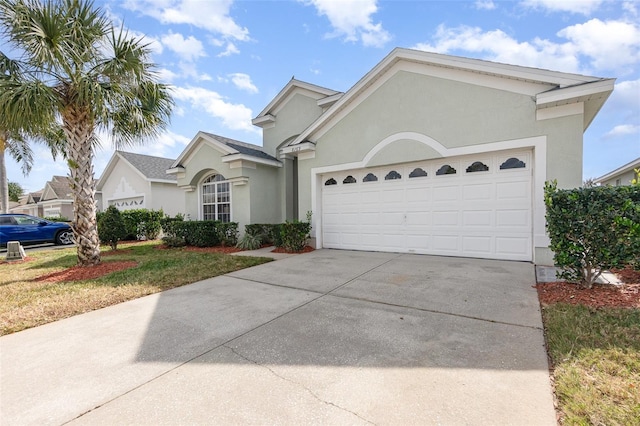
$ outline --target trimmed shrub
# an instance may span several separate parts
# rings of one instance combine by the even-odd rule
[[[105,244],[109,244],[113,250],[116,250],[118,242],[124,238],[126,234],[126,228],[120,211],[114,206],[109,206],[106,211],[102,214],[98,223],[98,233],[100,241]]]
[[[121,212],[124,220],[127,233],[126,238],[128,240],[151,240],[155,239],[159,236],[161,228],[161,222],[160,222],[164,215],[162,210],[157,211],[145,209],[133,209],[131,210],[126,210]]]
[[[558,276],[570,282],[576,282],[589,289],[605,269],[620,268],[628,264],[637,265],[640,246],[640,186],[601,187],[558,190],[555,181],[545,183],[545,196],[547,229],[551,242],[550,247],[554,252],[554,264],[562,269]]]
[[[311,224],[311,212],[307,212],[307,219],[305,222],[296,220],[291,222],[288,221],[282,224],[279,224],[280,244],[285,250],[293,252],[299,252],[303,250],[306,245],[307,241],[310,236]]]
[[[238,234],[239,234],[237,222],[224,222],[226,223],[216,221],[216,236],[222,246],[227,247],[232,247],[236,245],[238,241]]]
[[[263,244],[274,244],[274,226],[277,225],[267,224],[251,224],[249,225],[245,225],[245,235],[248,234],[259,238],[262,245]]]

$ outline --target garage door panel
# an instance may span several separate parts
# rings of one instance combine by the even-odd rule
[[[441,159],[363,170],[356,170],[324,175],[323,182],[333,178],[338,184],[323,187],[322,206],[323,246],[331,248],[374,250],[520,260],[532,260],[532,226],[531,153],[526,151],[514,151],[491,155],[459,157],[455,159]],[[503,170],[498,167],[511,157],[522,159],[525,167]],[[467,167],[479,160],[489,167],[488,171],[467,172]],[[455,175],[435,175],[444,164],[449,164],[457,170]],[[357,183],[343,184],[346,175],[356,176]],[[370,173],[376,175],[379,181],[361,182]],[[385,180],[385,175],[394,176],[393,169],[400,175],[401,179]]]

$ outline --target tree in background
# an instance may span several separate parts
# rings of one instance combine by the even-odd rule
[[[158,135],[168,123],[173,103],[167,86],[158,82],[154,64],[149,61],[150,48],[142,40],[131,37],[123,28],[116,30],[104,11],[88,0],[39,1],[35,0],[0,0],[0,30],[10,46],[22,55],[18,61],[20,71],[0,80],[0,114],[3,125],[10,129],[21,129],[30,134],[42,134],[43,130],[52,123],[61,123],[66,138],[65,149],[68,160],[74,207],[73,225],[79,265],[89,266],[100,262],[100,251],[95,208],[95,180],[93,170],[94,149],[98,143],[96,130],[109,130],[116,148],[143,142]]]
[[[19,183],[13,182],[8,182],[8,188],[9,200],[14,202],[18,202],[20,197],[24,194],[24,190]]]

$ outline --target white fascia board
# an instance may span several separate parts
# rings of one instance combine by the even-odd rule
[[[185,173],[186,169],[182,166],[176,166],[178,167],[173,167],[167,170],[166,171],[167,174],[174,174]]]
[[[281,148],[280,153],[283,154],[297,154],[307,152],[311,152],[315,151],[316,147],[315,143],[308,142],[305,142],[294,145],[288,145]]]
[[[148,182],[151,183],[164,183],[173,184],[177,185],[177,181],[173,180],[163,179],[148,179]]]
[[[271,125],[275,123],[275,118],[274,116],[270,114],[265,114],[267,115],[257,117],[253,119],[252,120],[252,124],[262,128]]]
[[[577,102],[586,100],[594,94],[605,93],[611,93],[614,88],[615,79],[608,79],[582,84],[575,86],[562,88],[540,93],[536,97],[536,104],[538,108],[546,106],[555,106],[561,103],[569,103],[573,101]]]
[[[289,94],[293,90],[297,87],[303,89],[316,93],[324,97],[333,95],[337,93],[336,91],[292,78],[274,98],[258,115],[254,120],[256,120],[271,113]]]
[[[608,180],[622,174],[640,167],[640,157],[598,178],[594,180],[597,183]]]
[[[228,163],[238,161],[244,161],[266,165],[273,167],[282,167],[282,163],[278,161],[251,156],[244,154],[239,153],[227,155],[221,158],[222,163]]]
[[[323,98],[318,100],[317,103],[318,106],[324,108],[329,107],[339,100],[339,99],[345,94],[341,92],[334,95]]]

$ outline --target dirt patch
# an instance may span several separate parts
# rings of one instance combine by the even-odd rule
[[[98,278],[110,273],[127,269],[137,266],[139,264],[134,261],[119,261],[117,262],[101,262],[100,264],[86,267],[75,266],[61,271],[41,276],[36,278],[35,281],[56,282],[85,280]]]
[[[28,262],[34,260],[34,258],[28,256],[23,259],[19,260],[14,260],[8,261],[4,259],[2,260],[0,260],[0,266],[5,265],[10,265],[18,263],[23,263]]]
[[[590,289],[583,288],[576,284],[561,282],[537,283],[536,287],[541,305],[544,306],[556,303],[565,303],[575,305],[579,304],[595,308],[611,307],[628,308],[640,308],[640,272],[627,267],[621,270],[611,270],[624,285],[596,284]]]
[[[306,253],[316,250],[312,247],[308,245],[304,247],[302,251],[298,252],[288,251],[284,248],[282,247],[278,247],[271,251],[271,252],[276,253],[298,254],[299,253]]]

